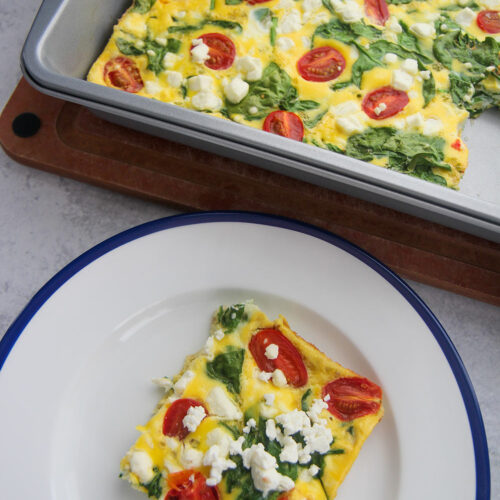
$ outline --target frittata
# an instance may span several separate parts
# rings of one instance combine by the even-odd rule
[[[147,425],[138,427],[141,435],[122,460],[120,475],[151,498],[166,499],[305,500],[333,499],[366,439],[383,415],[382,392],[379,386],[334,362],[291,330],[286,320],[281,316],[272,322],[253,302],[220,307],[214,315],[210,335],[204,347],[198,354],[188,357],[181,372],[173,378],[165,377],[154,380],[167,391]]]
[[[456,189],[467,167],[468,151],[459,134],[468,116],[477,117],[483,110],[500,104],[500,0],[215,0],[135,0],[114,28],[111,39],[88,73],[89,81],[197,110],[353,157]]]

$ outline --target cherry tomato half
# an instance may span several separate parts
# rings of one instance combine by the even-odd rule
[[[337,78],[344,70],[346,62],[342,54],[331,46],[323,46],[312,49],[301,57],[297,63],[297,69],[302,78],[309,81],[320,82],[325,82]]]
[[[459,151],[463,150],[462,149],[462,145],[460,139],[457,138],[451,145],[451,147]]]
[[[174,473],[168,474],[168,485],[170,488],[164,500],[219,500],[220,496],[217,487],[207,487],[205,477],[199,472],[191,469]]]
[[[256,333],[252,338],[249,344],[249,348],[260,370],[268,372],[272,372],[276,369],[280,369],[284,374],[287,380],[287,383],[295,387],[300,387],[306,384],[308,379],[308,373],[302,358],[299,352],[296,348],[279,330],[273,329],[263,329]],[[278,355],[276,359],[268,359],[265,354],[266,348],[272,344],[278,345]]]
[[[141,90],[144,86],[144,84],[137,66],[134,61],[129,58],[121,56],[119,56],[109,60],[104,67],[104,79],[106,84],[131,93],[135,93]]]
[[[233,64],[236,54],[236,49],[234,44],[230,38],[223,34],[219,33],[207,33],[200,36],[199,39],[202,39],[204,44],[209,47],[209,57],[204,63],[208,68],[216,70],[228,69]],[[192,44],[191,49],[194,48]]]
[[[389,86],[384,86],[369,93],[365,96],[362,102],[362,109],[371,119],[379,120],[387,118],[395,115],[403,110],[409,102],[409,96],[403,91],[395,89]]]
[[[367,415],[375,413],[380,409],[382,394],[381,388],[372,382],[365,378],[359,377],[347,377],[337,379],[324,386],[322,393],[323,398],[328,395],[331,396],[327,402],[329,411],[340,420],[347,421]]]
[[[270,113],[266,118],[263,125],[263,130],[275,134],[292,139],[300,141],[302,140],[304,133],[304,126],[299,116],[291,112],[278,110]]]
[[[377,24],[383,26],[389,18],[389,11],[387,5],[386,0],[364,0],[365,14]]]
[[[271,0],[247,0],[247,3],[251,5],[262,3],[264,3],[269,1]]]
[[[500,12],[493,10],[485,10],[478,13],[477,18],[477,23],[480,29],[488,33],[500,33]]]
[[[173,402],[167,410],[163,422],[163,434],[167,436],[176,437],[181,440],[185,438],[189,434],[189,430],[183,425],[183,420],[187,413],[190,407],[203,406],[201,403],[193,399],[187,398],[182,398]]]

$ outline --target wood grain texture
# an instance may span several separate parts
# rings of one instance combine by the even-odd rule
[[[0,142],[8,155],[20,163],[89,183],[189,210],[245,210],[269,213],[294,218],[331,231],[363,248],[402,276],[500,306],[500,245],[483,239],[377,205],[259,168],[115,125],[98,118],[86,109],[39,93],[22,79],[0,117]],[[14,118],[22,112],[33,112],[42,119],[42,128],[32,138],[20,138],[14,135],[11,124]]]

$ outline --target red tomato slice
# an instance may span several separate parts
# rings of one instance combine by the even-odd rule
[[[144,86],[139,69],[138,68],[134,61],[126,57],[119,56],[109,60],[104,67],[104,79],[107,84],[114,87],[131,93],[135,93],[141,90]]]
[[[451,147],[461,152],[462,146],[460,139],[457,138],[451,145]]]
[[[366,15],[376,23],[383,26],[389,18],[389,11],[387,5],[386,0],[364,0],[365,11]]]
[[[346,63],[342,54],[331,46],[321,46],[313,49],[306,53],[297,61],[297,69],[302,78],[309,81],[320,82],[325,82],[337,78],[344,70]]]
[[[247,3],[251,5],[262,3],[264,3],[269,1],[271,0],[247,0]]]
[[[395,89],[389,86],[385,86],[377,89],[367,94],[362,101],[362,109],[371,119],[379,120],[387,118],[395,115],[403,110],[409,102],[409,96],[403,91]]]
[[[377,412],[381,405],[382,392],[381,388],[372,382],[365,378],[357,377],[346,377],[337,379],[324,386],[322,393],[323,398],[328,395],[331,396],[327,402],[329,411],[340,420],[347,421]]]
[[[219,33],[208,33],[200,36],[199,39],[202,39],[204,44],[209,47],[209,58],[204,63],[208,68],[216,70],[228,69],[233,64],[236,54],[236,49],[234,44],[230,38],[223,34]]]
[[[270,113],[266,118],[263,125],[263,130],[295,140],[302,141],[304,130],[303,124],[299,116],[291,112],[278,110]]]
[[[478,13],[477,18],[477,23],[480,29],[488,33],[500,33],[500,12],[493,10],[486,10]]]
[[[203,406],[201,403],[193,399],[187,398],[182,398],[173,402],[166,412],[163,423],[163,434],[168,436],[175,437],[181,440],[185,438],[189,434],[189,430],[184,426],[183,421],[190,407],[199,406]]]
[[[306,384],[308,379],[308,373],[302,358],[298,350],[279,330],[273,329],[263,329],[256,333],[252,338],[249,344],[249,348],[260,370],[267,372],[272,372],[276,369],[280,369],[284,374],[289,384],[295,387],[300,387]],[[278,346],[278,357],[275,359],[268,359],[265,354],[266,349],[270,344],[274,344]]]
[[[200,472],[190,469],[174,473],[168,474],[168,485],[170,488],[164,500],[219,500],[220,496],[217,487],[207,487],[205,478]]]

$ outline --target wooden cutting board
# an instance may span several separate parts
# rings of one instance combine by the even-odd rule
[[[339,193],[259,168],[111,124],[95,116],[85,108],[41,94],[21,80],[0,116],[0,142],[7,154],[20,163],[82,181],[189,210],[244,210],[262,212],[295,218],[333,232],[360,246],[404,277],[494,304],[500,305],[500,245],[480,238]]]

